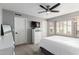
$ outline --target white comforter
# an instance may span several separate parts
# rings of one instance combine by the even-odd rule
[[[40,42],[40,46],[44,48],[54,54],[59,55],[79,55],[79,39],[78,38],[74,38],[61,36],[53,36],[49,37],[45,37],[47,38],[41,40]]]

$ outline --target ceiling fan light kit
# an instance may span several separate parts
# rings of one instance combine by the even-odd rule
[[[50,14],[48,13],[52,13],[48,11],[47,13]]]

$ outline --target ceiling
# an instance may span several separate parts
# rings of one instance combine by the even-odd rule
[[[62,4],[55,9],[55,10],[59,10],[61,12],[57,13],[53,13],[55,12],[49,13],[43,13],[39,14],[37,13],[44,10],[38,6],[41,4],[44,5],[48,5],[52,6],[56,4],[57,3],[3,3],[1,4],[0,2],[0,6],[4,9],[6,9],[14,11],[23,13],[34,16],[46,19],[51,18],[62,15],[73,12],[78,11],[79,11],[79,3],[60,3]]]

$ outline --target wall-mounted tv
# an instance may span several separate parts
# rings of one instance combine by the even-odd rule
[[[31,20],[31,25],[32,29],[36,28],[40,28],[40,22],[32,21]]]

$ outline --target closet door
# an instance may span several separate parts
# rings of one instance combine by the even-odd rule
[[[25,24],[26,18],[16,16],[14,19],[14,23],[15,31],[15,45],[17,45],[21,44],[26,43],[27,39],[26,41],[26,32],[25,27],[26,29],[25,25],[26,26]]]

